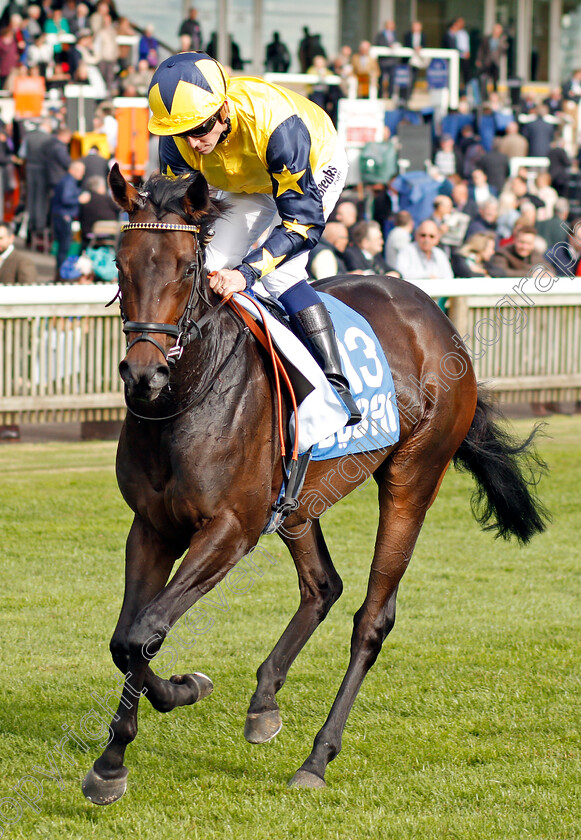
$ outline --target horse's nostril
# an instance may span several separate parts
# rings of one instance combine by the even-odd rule
[[[120,362],[119,367],[119,372],[122,379],[126,384],[128,384],[133,381],[133,377],[129,363],[125,359]]]
[[[166,385],[169,379],[169,369],[166,365],[160,364],[156,366],[155,371],[149,380],[150,388],[155,389],[161,389]]]

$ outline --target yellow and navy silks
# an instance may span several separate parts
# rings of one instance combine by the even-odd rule
[[[202,172],[211,186],[231,193],[263,193],[272,195],[282,222],[273,229],[261,247],[250,252],[237,267],[244,275],[248,286],[297,254],[310,249],[318,242],[325,225],[323,205],[324,197],[317,186],[313,173],[328,164],[335,151],[337,139],[336,131],[328,115],[316,105],[293,91],[251,77],[234,77],[228,81],[227,91],[232,129],[228,136],[209,155],[201,155],[192,150],[185,138],[163,135],[160,140],[160,157],[162,173],[177,175],[196,169]],[[172,102],[165,102],[171,116]]]

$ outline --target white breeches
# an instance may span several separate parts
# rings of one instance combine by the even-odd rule
[[[265,239],[271,229],[281,223],[272,195],[220,192],[219,197],[228,201],[232,208],[214,223],[215,233],[206,250],[206,267],[211,271],[238,266],[259,240]],[[316,182],[323,195],[323,206],[325,221],[331,213],[344,187],[348,168],[347,156],[343,148],[338,146],[332,159],[314,174]],[[308,251],[304,251],[263,277],[261,282],[270,294],[277,298],[285,291],[307,277]],[[330,168],[337,170],[329,175]]]

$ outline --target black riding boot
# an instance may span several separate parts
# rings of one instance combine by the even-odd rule
[[[362,416],[349,389],[349,383],[342,370],[338,345],[333,325],[325,305],[321,302],[301,310],[291,316],[291,321],[296,328],[298,324],[297,334],[301,337],[305,337],[312,348],[313,354],[322,368],[326,377],[336,390],[348,409],[351,415],[346,425],[356,425],[361,421]]]

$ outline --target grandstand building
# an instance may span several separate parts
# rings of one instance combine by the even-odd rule
[[[398,35],[402,40],[414,18],[422,21],[428,47],[440,47],[449,21],[458,16],[464,17],[471,40],[473,57],[483,34],[489,33],[495,20],[502,23],[509,37],[509,49],[504,70],[507,77],[518,77],[524,82],[561,83],[576,68],[581,44],[581,3],[577,0],[473,0],[468,4],[461,0],[319,0],[315,5],[309,0],[267,0],[194,0],[206,44],[217,33],[219,50],[227,51],[228,33],[239,45],[245,70],[254,73],[263,72],[265,47],[275,30],[280,33],[293,58],[292,71],[300,69],[297,54],[304,27],[321,36],[321,42],[328,56],[334,55],[343,43],[355,48],[362,39],[373,40],[385,20],[395,20]],[[189,0],[167,0],[162,5],[156,0],[119,0],[119,10],[136,22],[153,22],[158,37],[173,47],[177,44],[177,28],[190,4]]]

